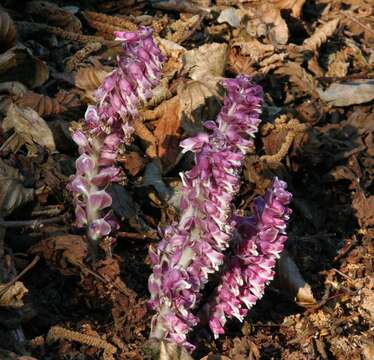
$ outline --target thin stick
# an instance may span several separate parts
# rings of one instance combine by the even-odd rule
[[[355,17],[353,15],[346,13],[348,12],[340,11],[341,14],[357,24],[373,35],[374,35],[374,30],[373,30],[361,22]]]
[[[65,219],[66,215],[67,214],[63,214],[58,216],[47,219],[24,220],[7,221],[2,219],[0,219],[0,227],[9,228],[27,227],[36,228],[34,227],[42,226],[47,224],[51,224],[59,222]]]
[[[7,283],[5,287],[1,289],[0,293],[0,297],[3,294],[17,281],[27,272],[36,265],[40,258],[41,257],[37,256],[31,261],[32,262],[28,265],[16,276],[8,283]]]

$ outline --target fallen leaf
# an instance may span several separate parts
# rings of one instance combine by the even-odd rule
[[[75,85],[79,88],[86,91],[91,91],[95,90],[100,86],[104,79],[111,71],[107,68],[103,68],[95,66],[89,66],[87,67],[83,67],[79,69],[75,76]]]
[[[281,17],[280,9],[274,6],[272,3],[262,2],[260,6],[256,9],[256,17],[262,21],[267,27],[271,26],[271,29],[269,33],[271,40],[278,44],[282,45],[287,44],[289,35],[288,27],[286,21]]]
[[[353,198],[352,205],[353,209],[356,211],[356,215],[360,226],[365,227],[369,227],[374,225],[374,197],[373,195],[366,197],[362,190],[359,187]]]
[[[223,355],[216,354],[214,355],[209,355],[205,356],[199,360],[232,360],[228,357]]]
[[[324,91],[321,89],[317,89],[321,99],[327,102],[333,106],[348,106],[356,104],[360,104],[368,102],[374,99],[374,80],[356,80],[343,83],[334,83],[328,88]]]
[[[21,281],[17,281],[9,287],[7,284],[0,284],[0,307],[19,308],[24,305],[22,298],[28,293],[28,290]]]
[[[14,45],[16,40],[16,29],[13,21],[7,12],[3,11],[0,11],[0,49],[5,50]]]
[[[301,11],[304,4],[306,0],[271,0],[271,3],[274,4],[277,8],[282,9],[291,9],[293,17],[298,17],[301,15]]]
[[[82,25],[79,19],[72,13],[50,2],[46,1],[32,1],[28,2],[25,8],[26,12],[31,15],[37,20],[45,23],[50,25],[60,27],[67,31],[78,33],[80,34]]]
[[[75,265],[83,264],[84,260],[88,253],[86,241],[80,236],[68,234],[63,234],[50,237],[42,240],[38,243],[30,248],[30,253],[35,254],[41,254],[46,260],[51,262],[65,275],[75,275],[77,270],[70,265]]]
[[[23,204],[27,202],[32,200],[34,196],[34,189],[29,188],[25,188],[22,183],[23,179],[18,170],[8,165],[2,160],[0,158],[0,216],[7,216],[17,208]]]
[[[304,307],[308,307],[316,304],[316,301],[312,292],[310,285],[305,281],[300,272],[296,264],[287,251],[284,251],[281,256],[278,263],[277,268],[277,282],[280,288],[285,291],[293,298],[294,298],[297,304]]]
[[[214,79],[216,83],[222,78],[225,68],[227,62],[228,50],[227,44],[212,43],[203,45],[195,49],[190,50],[185,53],[183,58],[185,65],[184,69],[188,71],[191,79],[199,81],[203,81],[209,79]]]
[[[56,148],[52,132],[46,123],[44,119],[39,116],[38,113],[30,108],[21,108],[13,104],[9,109],[7,115],[2,124],[3,131],[7,131],[14,128],[15,133],[21,138],[24,143],[31,145],[36,144],[46,147],[49,151],[53,152]]]
[[[174,343],[170,343],[165,341],[161,341],[160,346],[160,355],[159,359],[162,360],[193,360],[193,359],[184,348],[179,346]]]
[[[244,13],[239,9],[233,8],[234,7],[230,7],[223,10],[222,11],[219,16],[217,20],[218,23],[227,23],[231,26],[235,28],[239,28],[243,15],[244,17]]]
[[[44,62],[32,55],[30,51],[24,46],[18,44],[1,55],[0,56],[0,82],[7,81],[19,81],[32,88],[40,86],[49,78],[49,71],[48,67]]]

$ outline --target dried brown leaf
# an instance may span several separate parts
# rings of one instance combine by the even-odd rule
[[[44,119],[39,116],[37,112],[30,108],[21,108],[14,104],[12,104],[9,109],[7,115],[2,124],[3,131],[7,131],[13,128],[17,135],[21,138],[24,143],[31,145],[35,143],[45,147],[52,152],[55,150],[55,144],[52,132],[46,123]]]
[[[352,206],[355,210],[360,226],[365,227],[369,227],[374,225],[374,195],[366,197],[362,190],[359,188],[353,197]]]
[[[170,343],[165,341],[161,341],[160,346],[160,355],[159,360],[191,360],[193,359],[188,353],[185,348],[179,346],[173,343]]]
[[[277,8],[282,9],[291,9],[293,17],[298,17],[301,15],[301,11],[303,6],[305,2],[305,0],[271,0],[271,3],[275,5]]]
[[[205,356],[199,360],[232,360],[228,357],[223,355],[216,354],[214,355],[209,355]]]
[[[11,47],[15,44],[16,38],[16,29],[13,21],[7,12],[3,11],[0,10],[0,49],[5,50]]]
[[[349,62],[349,50],[348,48],[344,48],[331,56],[329,59],[328,70],[326,74],[326,76],[331,77],[344,77],[348,74]]]
[[[316,301],[312,292],[310,285],[305,281],[300,272],[296,264],[286,250],[282,254],[278,264],[277,273],[277,279],[282,290],[284,290],[293,298],[294,298],[298,305],[305,307],[316,305]]]
[[[281,15],[279,8],[270,3],[262,2],[256,11],[256,15],[267,27],[271,26],[272,27],[269,34],[272,40],[277,44],[287,44],[289,35],[288,27],[287,24]]]
[[[28,293],[28,290],[21,281],[17,281],[9,287],[7,284],[0,284],[0,307],[19,308],[24,305],[22,298]]]
[[[374,99],[374,80],[354,80],[349,82],[341,83],[333,83],[329,88],[324,91],[320,89],[317,90],[322,100],[327,102],[333,106],[349,106],[355,104],[360,104],[368,102]]]
[[[97,89],[101,84],[106,76],[111,72],[103,68],[99,68],[96,66],[90,66],[88,67],[83,67],[79,69],[75,76],[75,85],[79,88],[83,90],[89,91],[93,91]]]
[[[318,28],[316,30],[312,35],[312,36],[308,38],[304,41],[302,46],[304,50],[316,51],[320,46],[328,40],[328,38],[332,36],[336,30],[339,24],[340,19],[336,18],[324,24]]]
[[[48,96],[35,93],[36,92],[29,91],[17,100],[16,104],[21,107],[24,108],[28,107],[34,110],[41,116],[47,116],[51,115],[58,114],[64,111],[64,109],[57,100]]]
[[[80,236],[68,234],[64,234],[62,235],[57,235],[43,240],[30,248],[30,253],[35,254],[41,254],[48,261],[54,264],[63,274],[68,275],[76,274],[76,269],[71,265],[83,264],[84,260],[87,255],[87,244],[84,239]]]
[[[243,55],[248,56],[251,63],[252,64],[256,63],[268,56],[272,54],[275,50],[273,45],[267,44],[263,44],[256,39],[252,38],[253,39],[238,39],[233,41],[232,45],[240,48],[240,54]]]
[[[0,216],[7,216],[18,207],[27,202],[32,200],[34,196],[34,189],[29,188],[25,188],[22,183],[23,179],[18,170],[8,165],[2,160],[0,158]]]
[[[40,86],[49,78],[49,70],[47,65],[42,61],[32,55],[29,50],[21,45],[17,45],[0,55],[0,82],[7,81],[19,81],[32,88]]]
[[[302,97],[306,95],[310,95],[313,97],[318,98],[318,94],[316,90],[316,81],[314,77],[310,74],[296,62],[288,62],[281,66],[275,70],[275,73],[281,75],[287,75],[290,86],[288,90],[288,96],[285,102],[287,103],[293,100],[293,97]]]
[[[226,44],[211,43],[213,44],[206,44],[194,49],[187,51],[184,56],[185,69],[189,71],[189,75],[193,80],[204,81],[210,78],[216,79],[216,83],[222,76],[227,62],[228,48]]]
[[[31,15],[36,19],[50,25],[60,27],[68,31],[79,33],[81,32],[82,25],[79,19],[75,15],[68,11],[50,2],[46,1],[32,1],[28,2],[25,9],[27,13]]]

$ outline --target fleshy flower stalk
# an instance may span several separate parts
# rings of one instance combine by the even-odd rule
[[[85,114],[85,122],[73,133],[72,137],[79,147],[80,156],[76,162],[76,172],[67,187],[73,193],[75,206],[76,224],[80,227],[86,227],[88,239],[93,251],[101,238],[110,234],[115,223],[110,220],[109,212],[105,209],[111,206],[112,200],[111,196],[105,191],[105,187],[112,182],[119,181],[122,177],[121,170],[115,166],[119,149],[130,142],[133,131],[131,122],[138,117],[137,107],[140,101],[144,101],[150,98],[152,94],[151,90],[159,83],[161,68],[164,58],[152,39],[151,30],[144,27],[135,32],[115,32],[116,39],[123,42],[124,53],[117,60],[117,68],[106,77],[96,93],[96,105],[89,105]]]
[[[275,263],[281,252],[287,239],[286,228],[291,211],[287,206],[291,200],[292,196],[286,189],[286,183],[275,178],[271,187],[267,191],[264,198],[260,197],[255,200],[254,207],[254,216],[248,217],[235,217],[238,233],[238,240],[234,247],[234,255],[227,258],[224,271],[213,302],[209,307],[210,316],[209,325],[216,338],[217,336],[224,333],[224,326],[227,319],[235,317],[242,321],[251,307],[262,297],[266,286],[273,278]]]
[[[253,144],[252,139],[258,128],[262,97],[261,87],[252,84],[247,76],[239,76],[235,79],[225,80],[223,84],[227,93],[224,100],[224,104],[216,120],[204,123],[210,133],[202,133],[181,143],[184,152],[194,151],[196,165],[182,177],[183,185],[180,209],[181,215],[179,223],[165,229],[164,237],[155,251],[149,251],[153,267],[153,273],[149,280],[149,288],[151,295],[150,305],[156,312],[152,320],[151,339],[164,339],[192,349],[192,345],[186,341],[186,336],[190,329],[198,323],[198,318],[192,312],[198,303],[201,290],[207,282],[209,274],[217,272],[224,259],[224,251],[228,246],[234,230],[234,223],[230,221],[233,209],[231,204],[235,195],[239,188],[241,169],[246,153]]]

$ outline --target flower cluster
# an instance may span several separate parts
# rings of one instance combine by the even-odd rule
[[[87,227],[87,234],[89,241],[93,243],[110,233],[115,223],[110,220],[109,212],[102,212],[112,205],[112,197],[104,189],[109,183],[122,179],[121,171],[115,166],[118,150],[121,146],[130,142],[133,129],[130,122],[138,117],[137,107],[139,102],[149,99],[152,94],[151,90],[159,83],[161,68],[164,59],[160,51],[153,41],[150,29],[142,27],[137,32],[115,32],[116,40],[122,41],[124,50],[123,54],[117,58],[117,67],[104,80],[102,84],[96,92],[96,105],[88,106],[85,116],[85,121],[80,128],[73,133],[72,137],[79,147],[80,156],[76,162],[76,172],[67,187],[74,195],[76,222],[79,227]]]
[[[291,200],[291,194],[286,191],[286,183],[275,178],[271,187],[267,191],[264,198],[260,197],[255,200],[253,212],[255,216],[249,217],[235,217],[238,233],[238,240],[234,247],[234,255],[225,261],[226,269],[222,274],[221,281],[212,304],[210,304],[210,315],[209,326],[216,337],[224,332],[224,326],[227,318],[235,317],[242,322],[247,312],[263,295],[265,287],[274,275],[273,269],[287,238],[286,227],[291,211],[287,206]]]
[[[184,150],[195,152],[196,165],[188,172],[182,176],[183,185],[180,209],[182,214],[179,223],[171,226],[166,229],[162,240],[155,251],[151,250],[150,255],[153,266],[153,273],[149,280],[149,288],[151,295],[150,305],[157,312],[152,321],[151,338],[165,339],[190,348],[193,346],[186,341],[186,336],[190,329],[197,324],[198,318],[192,312],[199,300],[201,290],[207,282],[209,274],[216,272],[224,261],[224,251],[228,246],[234,230],[234,224],[231,220],[233,209],[231,204],[239,186],[240,173],[246,153],[253,144],[252,139],[258,128],[262,99],[260,86],[254,86],[247,76],[239,76],[235,79],[225,80],[223,84],[227,92],[223,106],[216,120],[204,124],[210,133],[202,133],[181,143]]]

